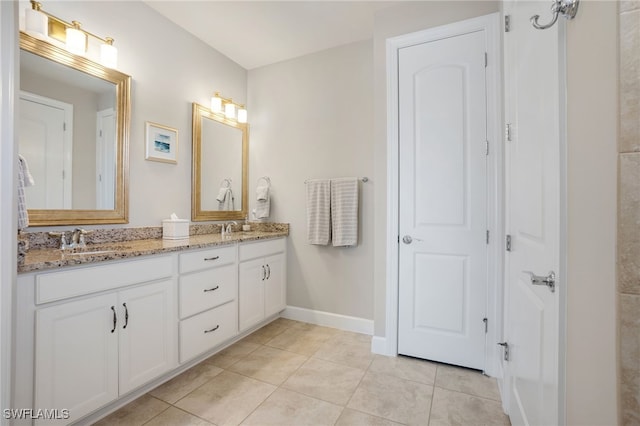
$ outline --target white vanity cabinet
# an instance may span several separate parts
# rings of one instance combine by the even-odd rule
[[[286,242],[284,238],[241,244],[239,248],[239,328],[241,332],[250,328],[266,318],[283,310],[286,306]]]
[[[225,341],[237,335],[238,331],[237,298],[238,293],[237,252],[237,245],[197,251],[180,254],[179,302],[180,310],[180,362],[184,363],[205,352],[214,348]]]
[[[18,353],[25,358],[17,363],[17,374],[25,373],[21,380],[32,378],[32,385],[26,383],[16,384],[17,400],[26,403],[31,398],[23,399],[31,387],[33,406],[44,408],[67,408],[71,415],[70,421],[75,421],[175,368],[177,364],[177,345],[175,297],[175,283],[172,256],[160,256],[152,258],[21,276],[18,282],[18,297],[21,301],[32,300],[19,315],[24,321],[18,321]],[[47,420],[36,420],[35,424],[47,424]]]

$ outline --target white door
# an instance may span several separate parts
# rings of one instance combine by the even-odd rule
[[[28,209],[62,209],[71,208],[72,198],[72,124],[73,106],[62,102],[21,91],[20,99],[19,144],[19,153],[25,157],[36,185],[25,188]]]
[[[398,353],[478,369],[485,369],[485,326],[487,291],[487,122],[485,60],[486,45],[484,30],[464,34],[403,48],[398,51],[399,103],[399,194],[400,212]]]
[[[114,321],[114,311],[117,307],[117,296],[112,293],[42,309],[36,310],[35,375],[35,407],[40,409],[65,408],[69,410],[71,417],[70,421],[74,421],[114,400],[118,397],[118,331]],[[35,424],[47,424],[43,419]]]
[[[284,254],[281,253],[265,257],[265,265],[267,269],[267,275],[264,282],[265,288],[265,317],[275,314],[285,309],[286,305],[285,260]]]
[[[167,280],[161,282],[133,288],[120,292],[118,305],[119,315],[118,325],[120,347],[119,389],[120,395],[124,394],[172,369],[177,364],[176,357],[176,349],[177,341],[175,337],[176,319],[172,295],[173,281]]]
[[[264,282],[267,275],[263,259],[259,258],[254,260],[239,263],[239,278],[238,282],[239,288],[239,330],[243,331],[260,322],[265,316],[265,301],[264,303],[265,291]]]
[[[549,16],[548,5],[542,2],[510,1],[505,3],[505,13],[510,15],[511,25],[510,32],[504,34],[505,50],[505,103],[506,121],[511,127],[511,141],[506,141],[507,149],[508,234],[512,237],[511,251],[507,254],[505,339],[509,346],[509,361],[504,363],[509,415],[514,425],[552,425],[560,423],[558,416],[559,291],[552,292],[546,285],[533,285],[529,271],[544,277],[551,271],[559,273],[559,248],[561,128],[559,119],[564,115],[561,98],[561,43],[565,43],[558,26],[564,24],[562,17],[555,26],[545,30],[534,29],[529,21],[532,15]]]
[[[114,209],[115,201],[115,180],[116,148],[117,144],[116,139],[116,115],[113,108],[109,108],[97,112],[96,159],[96,208],[110,210]]]

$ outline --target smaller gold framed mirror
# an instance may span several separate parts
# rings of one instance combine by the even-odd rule
[[[192,221],[199,221],[244,219],[248,212],[248,192],[247,188],[248,164],[248,124],[225,119],[223,115],[214,114],[210,109],[198,104],[193,103],[193,111],[192,198]]]

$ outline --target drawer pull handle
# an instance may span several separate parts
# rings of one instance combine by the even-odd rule
[[[271,272],[270,267],[270,265],[268,264],[266,265],[267,269],[267,275],[266,279],[270,279]]]
[[[221,326],[217,325],[215,325],[217,326],[209,330],[205,330],[204,332],[205,334],[208,333],[215,331]]]
[[[213,256],[215,257],[204,258],[205,261],[210,261],[219,259],[220,256]]]
[[[115,333],[114,332],[116,328],[117,321],[117,317],[116,313],[115,308],[114,306],[111,306],[111,309],[113,313],[113,327],[111,331],[111,333]]]
[[[208,289],[204,289],[204,292],[209,292],[214,291],[218,289],[219,289],[219,285],[218,285],[213,288]]]
[[[128,312],[128,308],[126,304],[127,303],[123,303],[123,307],[125,308],[125,323],[123,327],[123,329],[127,329],[126,328],[128,324],[129,315]]]
[[[266,269],[264,265],[262,265],[262,280],[263,282],[266,278]]]

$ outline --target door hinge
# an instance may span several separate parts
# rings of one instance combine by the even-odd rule
[[[485,68],[489,67],[488,66],[488,54],[486,51],[484,55]]]
[[[398,234],[397,239],[398,245],[400,241],[400,236]]]
[[[489,153],[489,143],[487,139],[486,144],[486,154],[488,157]]]
[[[490,236],[490,231],[488,230],[486,230],[486,244],[489,244]]]
[[[99,132],[99,136],[102,137],[103,135],[103,133],[102,128]]]
[[[510,15],[505,15],[504,18],[504,26],[505,32],[510,32]]]
[[[485,329],[485,334],[488,333],[488,318],[483,318],[483,321]]]
[[[504,348],[504,355],[503,357],[504,361],[509,361],[510,355],[509,344],[506,342],[505,342],[496,343]]]
[[[505,137],[507,141],[511,141],[512,139],[512,133],[511,124],[509,123],[508,122],[505,126]]]
[[[66,131],[66,122],[63,122],[63,131]]]
[[[511,235],[506,235],[506,251],[510,252],[512,248],[512,239]]]

